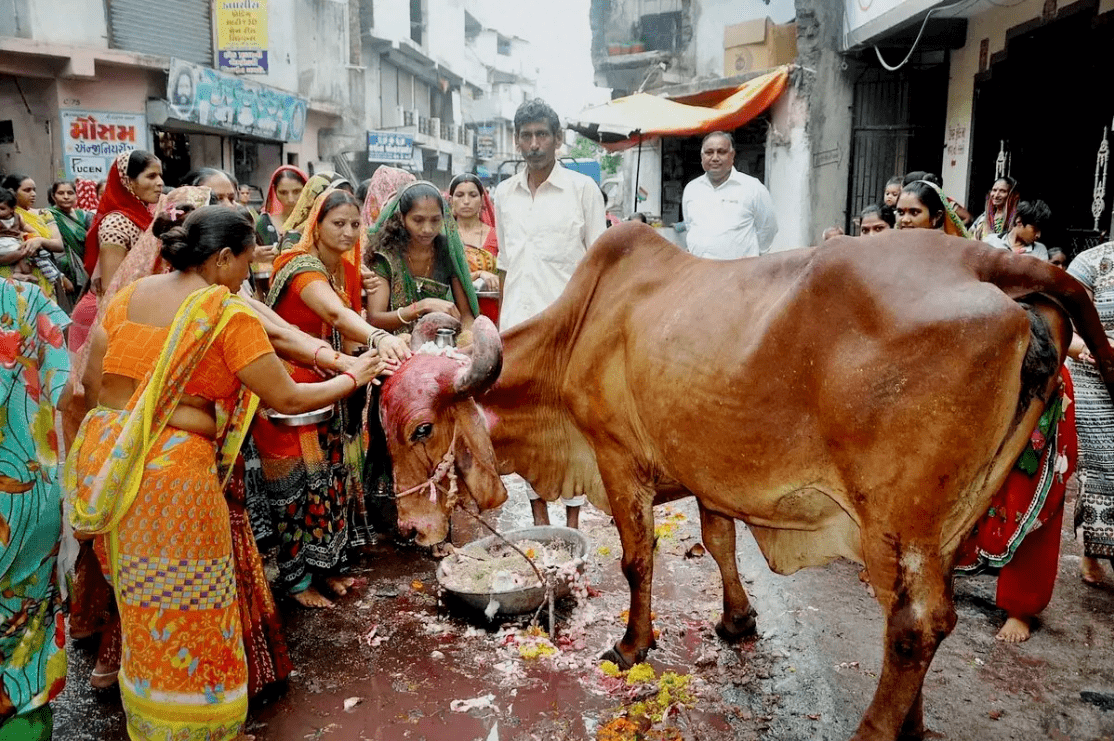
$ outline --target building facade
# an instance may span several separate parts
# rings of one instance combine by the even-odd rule
[[[151,149],[161,156],[169,185],[196,166],[218,166],[263,189],[274,168],[289,163],[309,170],[334,169],[354,180],[368,177],[378,164],[392,161],[444,186],[455,172],[475,169],[476,130],[505,122],[507,109],[486,102],[520,100],[531,87],[524,63],[526,44],[479,23],[464,0],[215,0],[211,2],[121,0],[93,4],[79,0],[0,0],[6,11],[0,15],[0,171],[27,173],[41,183],[77,176],[100,179],[115,153],[127,147]],[[406,155],[368,156],[374,131],[406,144]]]

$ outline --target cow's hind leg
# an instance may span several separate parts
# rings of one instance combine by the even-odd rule
[[[735,519],[709,511],[701,502],[699,506],[703,541],[719,568],[723,585],[723,600],[724,608],[722,618],[715,628],[718,636],[732,643],[756,632],[756,612],[750,604],[749,598],[740,580],[736,560],[736,532]]]
[[[626,632],[621,640],[601,656],[602,660],[614,661],[623,670],[644,660],[648,651],[654,644],[651,616],[651,592],[653,572],[653,490],[637,480],[636,475],[619,473],[629,471],[629,458],[625,465],[621,457],[609,462],[601,450],[597,449],[597,456],[623,549],[622,570],[628,582],[631,594],[629,614]]]
[[[867,563],[871,576],[886,574],[893,576],[893,588],[889,595],[882,597],[887,613],[882,673],[874,697],[851,741],[891,741],[924,737],[921,695],[924,678],[940,643],[955,627],[956,615],[952,599],[950,574],[943,568],[937,548],[933,546],[894,544],[879,545],[875,540],[875,547],[867,549]]]

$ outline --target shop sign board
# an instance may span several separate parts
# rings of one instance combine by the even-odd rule
[[[308,103],[306,99],[233,75],[173,58],[168,75],[167,103],[170,115],[179,120],[261,138],[290,142],[300,142],[304,133]]]
[[[494,126],[488,125],[477,127],[475,136],[476,146],[476,151],[475,156],[479,159],[492,159],[495,155],[495,138],[496,130]]]
[[[145,114],[76,110],[61,110],[62,150],[66,179],[80,178],[97,181],[106,178],[116,156],[122,152],[147,147],[147,124]]]
[[[268,74],[268,0],[215,0],[214,17],[217,33],[218,69],[236,74]]]
[[[391,132],[367,131],[367,138],[368,162],[395,164],[408,164],[412,162],[414,155],[414,137]]]

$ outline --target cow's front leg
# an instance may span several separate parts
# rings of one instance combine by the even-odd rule
[[[600,658],[612,661],[624,670],[644,660],[648,651],[654,644],[651,616],[651,592],[653,572],[653,490],[636,483],[633,475],[625,478],[607,473],[603,477],[623,549],[622,569],[629,585],[631,595],[628,622],[624,637]],[[600,470],[621,470],[620,466],[610,467],[600,458]]]
[[[874,697],[851,741],[893,741],[897,739],[919,739],[927,735],[923,725],[922,692],[924,678],[940,643],[953,630],[956,620],[951,590],[950,574],[944,569],[940,555],[934,548],[920,544],[884,544],[885,537],[871,538],[864,530],[864,541],[876,543],[866,553],[867,565],[873,581],[876,574],[894,574],[893,587],[882,601],[887,613],[883,667]],[[888,548],[893,549],[887,558],[883,552]]]
[[[735,642],[756,632],[756,612],[751,605],[747,593],[740,580],[736,560],[736,532],[735,519],[710,511],[700,502],[699,507],[703,542],[719,567],[723,585],[723,616],[715,628],[718,635],[726,641]]]

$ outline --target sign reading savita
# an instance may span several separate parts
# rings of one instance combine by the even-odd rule
[[[167,103],[171,116],[183,121],[269,139],[291,142],[301,141],[305,129],[308,101],[304,99],[244,78],[172,58],[168,75]]]
[[[267,0],[216,0],[214,4],[214,20],[216,27],[218,66],[220,70],[238,74],[268,74],[268,13]]]
[[[61,110],[62,148],[66,179],[80,178],[97,181],[106,177],[114,159],[119,153],[132,149],[141,149],[147,147],[146,116],[141,113],[128,113],[70,110]]]

